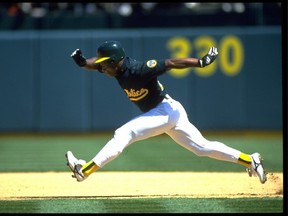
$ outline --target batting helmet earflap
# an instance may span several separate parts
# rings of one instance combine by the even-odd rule
[[[115,64],[122,60],[126,55],[124,49],[121,44],[117,41],[105,41],[104,43],[99,46],[97,50],[98,58],[95,62],[95,63],[99,63],[109,59],[111,64]]]

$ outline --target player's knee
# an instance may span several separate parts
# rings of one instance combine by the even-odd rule
[[[130,130],[126,128],[120,127],[122,128],[118,128],[115,132],[114,134],[114,138],[117,142],[118,141],[122,143],[125,143],[125,145],[129,144],[131,141],[133,136],[133,132]]]
[[[207,156],[209,155],[209,151],[211,151],[204,145],[199,145],[197,149],[194,150],[194,152],[197,156],[202,157]]]

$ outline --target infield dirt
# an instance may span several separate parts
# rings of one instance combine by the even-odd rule
[[[268,181],[264,184],[260,183],[258,177],[250,177],[245,173],[189,172],[105,172],[94,172],[89,178],[82,182],[78,182],[72,177],[70,172],[63,172],[9,173],[0,173],[0,200],[31,199],[66,198],[79,198],[83,199],[108,198],[122,198],[175,197],[229,197],[233,198],[244,197],[283,197],[283,173],[267,173]]]

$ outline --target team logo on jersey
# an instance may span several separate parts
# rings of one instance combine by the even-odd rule
[[[148,89],[141,88],[140,90],[130,89],[131,90],[124,89],[124,90],[128,97],[131,101],[138,101],[145,97],[148,93],[149,92]]]
[[[155,60],[150,60],[146,62],[146,64],[149,68],[153,68],[157,65],[157,61]]]

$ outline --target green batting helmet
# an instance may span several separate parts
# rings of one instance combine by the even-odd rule
[[[115,64],[122,60],[126,55],[124,49],[120,43],[116,41],[105,41],[104,43],[99,46],[97,51],[98,57],[98,58],[95,62],[95,63],[99,63],[109,59],[111,64]]]

